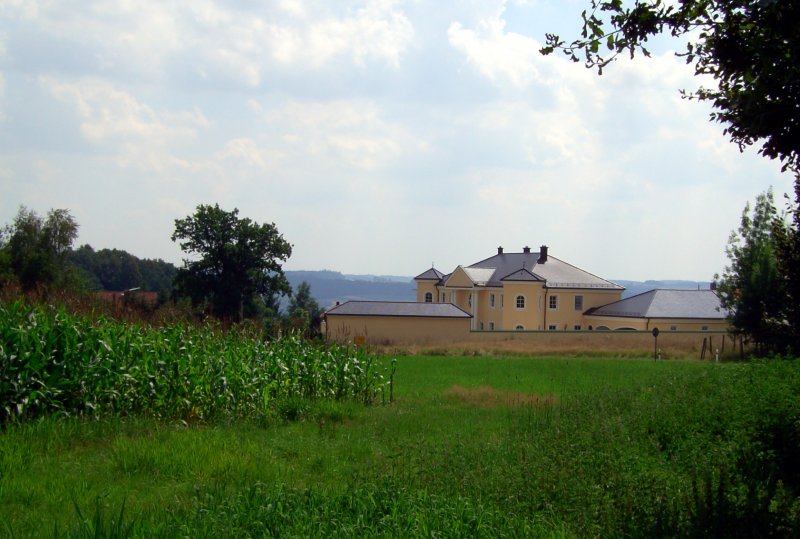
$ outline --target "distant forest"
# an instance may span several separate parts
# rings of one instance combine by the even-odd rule
[[[125,251],[116,249],[102,249],[95,251],[90,245],[84,245],[68,253],[68,261],[77,268],[91,288],[98,290],[121,291],[137,288],[148,291],[154,291],[168,298],[173,286],[173,281],[178,269],[175,265],[160,259],[141,259]]]
[[[84,245],[68,253],[67,260],[77,270],[93,290],[120,291],[138,288],[144,291],[158,292],[162,297],[170,297],[178,267],[161,259],[141,259],[123,250],[115,249],[102,249],[96,250],[89,245]],[[415,297],[413,278],[385,277],[366,275],[344,275],[338,272],[324,270],[320,271],[288,271],[284,272],[293,289],[297,289],[301,282],[306,281],[310,284],[312,296],[324,307],[329,307],[337,301],[345,301],[353,299],[368,300],[414,301]],[[285,297],[283,303],[288,301]]]

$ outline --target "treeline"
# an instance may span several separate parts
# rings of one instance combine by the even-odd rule
[[[72,250],[72,244],[76,238],[79,226],[67,209],[53,209],[44,217],[22,206],[13,222],[0,229],[0,286],[15,282],[26,292],[54,287],[61,290],[120,291],[138,288],[144,291],[157,292],[165,298],[171,297],[178,268],[174,265],[159,259],[141,259],[125,251],[116,249],[101,249],[96,251],[91,245],[84,245]]]
[[[96,251],[89,245],[83,245],[68,254],[67,258],[68,262],[78,269],[89,287],[94,290],[121,291],[137,288],[146,291],[158,292],[160,296],[167,298],[172,296],[173,283],[179,269],[173,264],[160,259],[141,259],[123,250],[115,249],[101,249]]]
[[[285,330],[301,331],[311,336],[318,336],[322,312],[307,282],[301,282],[294,291],[283,273],[282,264],[291,254],[291,245],[283,239],[274,224],[260,224],[238,216],[238,209],[228,212],[217,207],[201,205],[194,214],[175,221],[176,226],[172,239],[179,242],[183,250],[199,259],[179,267],[159,259],[141,259],[120,249],[95,249],[88,244],[72,249],[79,226],[68,209],[52,209],[44,217],[23,206],[13,221],[0,229],[0,292],[6,300],[20,294],[39,300],[66,294],[94,299],[98,291],[127,292],[137,288],[137,294],[123,296],[121,303],[125,310],[138,309],[148,310],[171,309],[180,316],[202,320],[212,316],[225,323],[238,323],[247,319],[262,325],[266,334],[279,334]],[[157,292],[157,301],[142,301],[138,292]]]

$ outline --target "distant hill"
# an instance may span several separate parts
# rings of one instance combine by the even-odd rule
[[[338,301],[359,300],[416,301],[416,285],[411,276],[391,276],[343,274],[339,272],[328,270],[319,271],[285,271],[285,275],[294,289],[303,281],[309,282],[311,292],[322,308],[328,309]],[[645,281],[611,280],[626,288],[622,297],[627,298],[656,288],[671,289],[709,289],[709,282],[704,282],[681,280],[651,280]]]
[[[341,302],[354,300],[416,301],[416,288],[412,277],[365,275],[346,275],[339,272],[327,270],[320,271],[288,271],[284,272],[294,291],[302,281],[306,281],[310,286],[311,293],[322,308],[326,309],[336,304],[337,301]]]

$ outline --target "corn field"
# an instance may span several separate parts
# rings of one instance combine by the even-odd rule
[[[235,332],[224,333],[213,328],[176,325],[158,328],[70,314],[57,307],[0,302],[0,425],[49,415],[90,416],[141,414],[160,418],[193,421],[224,417],[257,417],[273,415],[277,404],[288,399],[353,399],[368,404],[385,395],[391,383],[370,353],[360,348],[311,344],[296,336],[289,336],[269,342]]]

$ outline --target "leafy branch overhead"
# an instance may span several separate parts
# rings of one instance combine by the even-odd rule
[[[683,92],[684,97],[710,102],[714,109],[710,117],[725,126],[724,131],[740,149],[760,142],[759,152],[766,157],[780,160],[784,168],[800,177],[800,23],[800,2],[772,0],[683,0],[676,4],[659,1],[636,1],[631,8],[623,6],[622,0],[601,1],[591,0],[591,8],[583,12],[581,37],[568,43],[556,34],[546,34],[546,45],[539,51],[546,55],[559,49],[574,62],[583,61],[588,68],[597,68],[599,74],[621,54],[651,56],[646,46],[649,39],[664,34],[688,39],[685,51],[678,54],[695,67],[695,75],[710,75],[716,82],[717,88],[700,88],[692,92]]]

